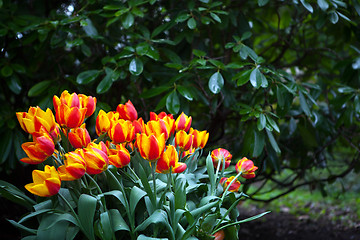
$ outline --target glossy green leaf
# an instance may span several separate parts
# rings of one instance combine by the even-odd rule
[[[299,91],[299,96],[300,106],[305,114],[310,117],[312,115],[308,104],[305,98],[305,97],[301,91]]]
[[[329,18],[332,23],[335,24],[337,23],[339,19],[338,14],[334,11],[333,11],[329,13]]]
[[[100,214],[100,219],[99,223],[100,227],[98,228],[99,230],[99,234],[101,235],[101,239],[106,240],[110,240],[115,239],[115,237],[112,224],[111,225],[111,220],[110,215],[108,211],[107,211]]]
[[[215,72],[210,78],[208,84],[209,88],[212,93],[217,94],[220,92],[224,85],[224,81],[223,77],[220,72]]]
[[[42,94],[46,91],[48,90],[49,86],[51,86],[54,82],[49,80],[47,81],[43,81],[36,84],[34,86],[29,89],[28,94],[29,97],[33,97],[38,96]]]
[[[259,157],[262,152],[264,148],[265,144],[265,135],[263,131],[258,131],[254,129],[254,146],[252,156],[255,157]]]
[[[185,12],[186,13],[181,13],[176,17],[175,22],[179,23],[182,22],[186,21],[190,16],[189,14]]]
[[[188,90],[189,89],[185,87],[180,85],[177,85],[177,91],[185,98],[190,101],[194,100],[193,99],[192,93]]]
[[[19,64],[11,64],[12,69],[18,73],[22,74],[26,73],[26,70],[24,66]]]
[[[96,209],[97,199],[91,196],[86,194],[82,194],[79,199],[78,204],[78,216],[82,226],[84,230],[84,234],[90,239],[93,240],[95,239],[94,232],[94,226],[93,226],[95,211]]]
[[[98,76],[101,72],[100,70],[89,70],[82,72],[77,76],[76,81],[79,84],[88,84],[93,82]]]
[[[279,154],[281,153],[281,151],[271,131],[270,131],[266,129],[266,132],[268,136],[268,138],[272,147],[278,155]]]
[[[220,17],[216,14],[212,12],[210,12],[210,15],[216,22],[221,23],[221,21]]]
[[[258,68],[254,68],[256,69],[253,69],[250,75],[250,83],[251,83],[253,87],[258,88],[260,87],[262,83],[262,79],[260,70]]]
[[[260,112],[259,117],[257,120],[257,127],[259,131],[263,130],[265,128],[266,124],[266,118],[264,114],[262,112],[261,114]]]
[[[261,7],[266,5],[269,1],[270,0],[258,0],[258,6],[260,6]]]
[[[275,131],[280,132],[278,125],[276,123],[270,116],[266,115],[266,117],[267,121]]]
[[[96,90],[97,94],[102,94],[108,91],[111,87],[113,83],[112,78],[113,80],[112,74],[107,74],[100,82],[97,87]]]
[[[86,25],[84,25],[82,26],[85,32],[88,36],[93,38],[93,37],[98,35],[98,31],[97,30],[90,19],[86,19],[85,22],[86,20]]]
[[[326,0],[317,0],[318,6],[324,11],[328,9],[329,5]]]
[[[22,87],[21,82],[19,78],[16,74],[14,74],[10,77],[12,78],[7,78],[6,81],[7,85],[11,91],[17,95],[21,93]]]
[[[190,18],[189,20],[188,18],[187,25],[190,29],[195,29],[197,24],[196,25],[196,20],[194,18]]]
[[[130,229],[126,222],[123,218],[120,213],[117,209],[110,209],[109,212],[111,220],[112,226],[112,228],[114,232],[122,230],[125,231],[130,231]]]
[[[131,215],[134,216],[136,207],[140,200],[145,196],[146,196],[146,192],[139,188],[135,186],[133,187],[132,188],[130,194],[130,201],[129,199],[130,209]]]
[[[313,8],[310,3],[309,3],[304,0],[300,0],[300,1],[305,8],[310,12],[313,13]]]
[[[140,75],[143,71],[143,63],[140,58],[136,58],[132,59],[132,60],[129,65],[129,70],[131,74],[136,76]]]
[[[1,74],[5,77],[8,77],[12,75],[13,74],[13,70],[9,65],[5,65],[1,70]]]
[[[122,24],[125,29],[129,29],[132,25],[133,27],[134,21],[134,17],[131,13],[127,13],[123,19]]]
[[[140,97],[143,98],[149,98],[159,95],[164,92],[168,90],[171,87],[164,86],[160,86],[162,87],[155,87],[148,90],[140,94]]]
[[[168,230],[172,231],[172,229],[169,223],[168,224],[167,216],[166,212],[163,210],[157,209],[159,210],[154,211],[154,213],[146,219],[145,220],[145,221],[138,225],[135,230],[136,232],[141,231],[142,231],[152,224],[161,224],[167,227]]]
[[[30,210],[36,202],[30,198],[22,191],[15,186],[10,183],[6,182],[7,181],[0,180],[0,195],[1,197],[9,200],[15,203],[23,206]]]
[[[169,95],[168,96],[166,100],[166,107],[168,111],[172,114],[177,114],[179,112],[180,108],[180,101],[177,95],[176,91],[174,91]]]

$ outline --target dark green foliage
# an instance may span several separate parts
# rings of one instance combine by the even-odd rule
[[[320,0],[316,1],[295,0],[291,1],[213,1],[209,0],[165,1],[146,0],[114,1],[22,1],[0,0],[0,72],[2,80],[0,95],[1,106],[0,123],[2,137],[0,142],[2,171],[15,168],[19,158],[24,157],[20,145],[28,136],[21,135],[15,115],[15,111],[27,111],[28,107],[38,105],[44,109],[52,106],[52,96],[60,94],[64,89],[97,97],[98,105],[113,109],[130,98],[142,118],[148,119],[150,111],[165,111],[175,114],[184,112],[193,116],[195,128],[208,130],[210,134],[209,146],[213,148],[220,145],[230,150],[236,159],[245,156],[253,159],[259,168],[259,176],[254,181],[269,180],[282,186],[286,192],[295,186],[320,181],[332,180],[345,175],[359,164],[360,65],[359,26],[360,3],[356,0],[350,1]],[[314,168],[327,168],[328,175],[320,178],[306,174]],[[276,174],[287,168],[291,173],[286,180],[278,180]],[[334,160],[340,169],[332,169]]]

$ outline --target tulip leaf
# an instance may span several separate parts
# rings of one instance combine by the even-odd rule
[[[13,226],[20,229],[32,234],[36,234],[37,232],[37,230],[36,229],[32,229],[25,226],[16,222],[13,220],[8,220]]]
[[[140,58],[136,58],[132,59],[132,60],[129,65],[129,70],[131,74],[136,76],[140,75],[143,71],[143,63]]]
[[[79,199],[78,204],[78,215],[85,234],[89,239],[93,240],[95,239],[94,234],[94,226],[93,224],[95,212],[96,209],[97,199],[91,196],[86,194],[82,194]]]
[[[81,72],[77,77],[76,82],[79,84],[88,84],[94,81],[98,76],[101,72],[100,70],[86,70],[88,71]]]
[[[18,204],[19,204],[29,209],[31,209],[34,204],[36,204],[36,202],[30,198],[23,192],[19,189],[13,185],[5,181],[0,180],[0,196]]]
[[[220,92],[224,85],[224,81],[223,77],[220,72],[215,72],[210,78],[208,84],[209,88],[212,93],[217,94]]]
[[[180,102],[178,97],[176,91],[174,91],[170,93],[166,99],[166,107],[168,111],[172,114],[177,114],[179,112],[180,108]]]
[[[98,225],[99,225],[98,229],[98,233],[101,237],[101,239],[108,240],[116,239],[115,238],[113,227],[111,223],[110,213],[107,211],[100,214],[100,220]]]
[[[158,238],[148,237],[142,234],[138,236],[137,240],[168,240],[168,238]]]
[[[50,80],[46,81],[42,81],[36,84],[32,87],[30,89],[28,92],[28,96],[31,97],[39,96],[40,95],[46,91],[48,90],[49,86],[53,84],[54,82]]]
[[[126,231],[130,231],[130,229],[129,227],[123,218],[120,213],[117,209],[110,209],[109,212],[111,220],[112,226],[112,228],[114,232],[122,230]]]
[[[130,211],[132,216],[134,216],[135,210],[136,207],[138,203],[147,193],[143,190],[135,186],[131,188],[130,197],[129,204],[130,202]]]
[[[135,231],[141,231],[147,228],[149,225],[154,224],[161,224],[166,226],[170,233],[173,232],[172,228],[169,223],[167,218],[167,213],[163,210],[158,209],[153,212],[151,216],[150,216],[146,219],[139,225],[136,227]]]
[[[42,216],[39,227],[37,233],[37,238],[38,240],[57,239],[65,239],[68,227],[69,227],[69,222],[67,221],[58,221],[56,220],[64,214],[50,213],[52,214],[47,214],[43,216]],[[56,224],[53,223],[56,222]]]
[[[213,192],[216,187],[215,184],[216,179],[215,179],[214,175],[215,175],[214,171],[214,167],[210,153],[209,153],[206,159],[206,166],[209,178],[210,185],[210,189],[211,193]]]

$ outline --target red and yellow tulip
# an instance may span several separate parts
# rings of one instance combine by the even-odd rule
[[[108,166],[109,162],[107,151],[105,144],[102,142],[98,143],[100,144],[90,143],[86,148],[85,147],[81,153],[86,163],[86,172],[90,174],[98,174],[106,170]]]
[[[132,121],[136,120],[138,117],[138,116],[137,112],[135,108],[130,100],[128,100],[128,102],[124,104],[120,104],[118,105],[116,110],[119,114],[121,119]]]
[[[41,127],[43,127],[49,133],[53,131],[55,127],[55,120],[54,116],[52,112],[49,108],[44,112],[41,108],[37,107],[30,107],[28,111],[29,112],[17,112],[16,115],[22,129],[27,132],[31,134],[40,131]]]
[[[83,94],[80,94],[78,95],[80,103],[80,108],[85,108],[86,110],[85,118],[91,116],[94,112],[96,108],[96,104],[97,100],[96,97],[88,96],[87,96]]]
[[[75,151],[67,153],[65,155],[64,165],[63,165],[58,168],[58,172],[61,179],[61,181],[72,181],[80,178],[85,174],[86,170],[86,163],[83,157],[82,156],[82,149],[76,149]]]
[[[157,120],[158,121],[152,120],[146,123],[145,126],[145,133],[148,135],[155,135],[156,137],[162,134],[166,135],[165,136],[165,139],[168,139],[169,135],[167,123],[161,119]]]
[[[223,187],[224,191],[232,181],[236,177],[232,176],[228,178],[223,177],[222,179],[221,177],[220,183]],[[228,190],[228,191],[233,192],[237,192],[239,189],[241,185],[240,181],[239,181],[236,179],[230,186]]]
[[[173,174],[174,173],[180,173],[184,171],[185,171],[186,167],[187,167],[185,163],[178,162],[178,154],[175,147],[172,145],[168,145],[165,151],[161,156],[157,162],[156,168],[156,172],[161,173],[169,173],[171,168]]]
[[[44,128],[40,128],[44,131],[40,132],[33,133],[33,138],[34,142],[27,142],[22,144],[22,149],[24,150],[28,157],[20,159],[20,161],[31,164],[37,164],[41,163],[54,153],[55,147],[53,140]]]
[[[118,168],[122,168],[130,163],[130,154],[128,150],[121,144],[117,144],[116,146],[115,144],[115,149],[108,148],[109,164],[114,166]]]
[[[45,165],[44,171],[36,170],[35,169],[32,173],[33,183],[30,183],[26,185],[25,186],[26,189],[33,194],[43,197],[49,197],[54,195],[57,194],[60,189],[61,185],[61,181],[59,175],[54,166]]]
[[[110,128],[113,122],[117,122],[115,121],[119,120],[119,113],[113,111],[106,113],[102,110],[100,110],[97,117],[96,122],[96,132],[98,136],[99,136],[107,132]]]
[[[180,148],[182,150],[180,151],[185,151],[189,150],[192,146],[193,140],[193,135],[191,134],[187,134],[185,131],[181,130],[175,134],[175,146]]]
[[[145,131],[145,124],[142,118],[138,118],[137,120],[132,121],[132,123],[134,127],[135,134],[140,133],[144,133]]]
[[[129,142],[133,141],[135,137],[135,129],[133,125],[130,121],[122,120],[124,119],[119,119],[119,120],[112,124],[111,127],[108,132],[108,135],[113,142],[119,144],[117,143],[122,143]]]
[[[140,134],[137,134],[136,141],[136,145],[139,151],[141,156],[145,159],[151,162],[155,162],[158,158],[159,159],[163,152],[164,152],[166,139],[165,138],[165,134],[162,134],[156,137],[155,135],[149,135],[149,136],[144,133]]]
[[[255,167],[253,161],[250,160],[245,157],[241,159],[240,159],[235,166],[236,171],[239,173],[241,172],[241,176],[247,179],[250,179],[255,177],[255,172],[258,168],[256,165]]]
[[[176,131],[183,130],[186,132],[188,132],[191,126],[192,120],[192,119],[193,118],[189,117],[182,112],[176,120],[175,123],[175,127]]]
[[[152,112],[150,112],[150,121],[152,120],[157,121],[161,119],[167,124],[167,128],[168,128],[169,135],[173,134],[175,131],[175,121],[172,114],[167,114],[164,112],[162,112],[157,115],[156,113]]]
[[[71,145],[75,148],[81,148],[85,147],[90,143],[91,139],[89,134],[86,128],[84,123],[81,127],[73,129],[68,133],[68,138]]]
[[[196,149],[197,148],[204,148],[207,142],[209,137],[209,133],[206,132],[208,131],[199,131],[195,129],[191,128],[190,129],[189,133],[193,135],[193,142],[192,147]]]
[[[217,148],[219,149],[216,149],[211,152],[211,156],[213,163],[214,167],[217,168],[219,160],[220,161],[221,161],[219,170],[220,169],[221,170],[223,165],[223,161],[225,161],[225,169],[228,168],[231,162],[232,156],[228,150],[221,148]]]

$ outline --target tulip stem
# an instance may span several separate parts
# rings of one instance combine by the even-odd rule
[[[239,172],[234,178],[228,185],[223,193],[223,194],[220,200],[219,206],[220,208],[226,195],[228,191],[231,186],[237,179],[242,173],[243,172]]]
[[[93,182],[97,189],[99,194],[102,194],[102,190],[101,189],[93,177],[89,174],[85,172],[85,175]],[[106,210],[107,212],[106,206],[106,202],[104,197],[102,198],[100,198],[102,204],[105,212]]]
[[[156,181],[155,177],[156,165],[157,162],[151,162],[152,171],[153,187],[154,193],[154,197],[155,203],[152,203],[156,205],[154,206],[157,210],[158,207],[157,206],[157,196]]]
[[[59,197],[62,199],[71,211],[73,215],[77,221],[82,231],[84,231],[80,220],[78,216],[75,212],[73,208],[64,196],[59,192],[58,193]]]

